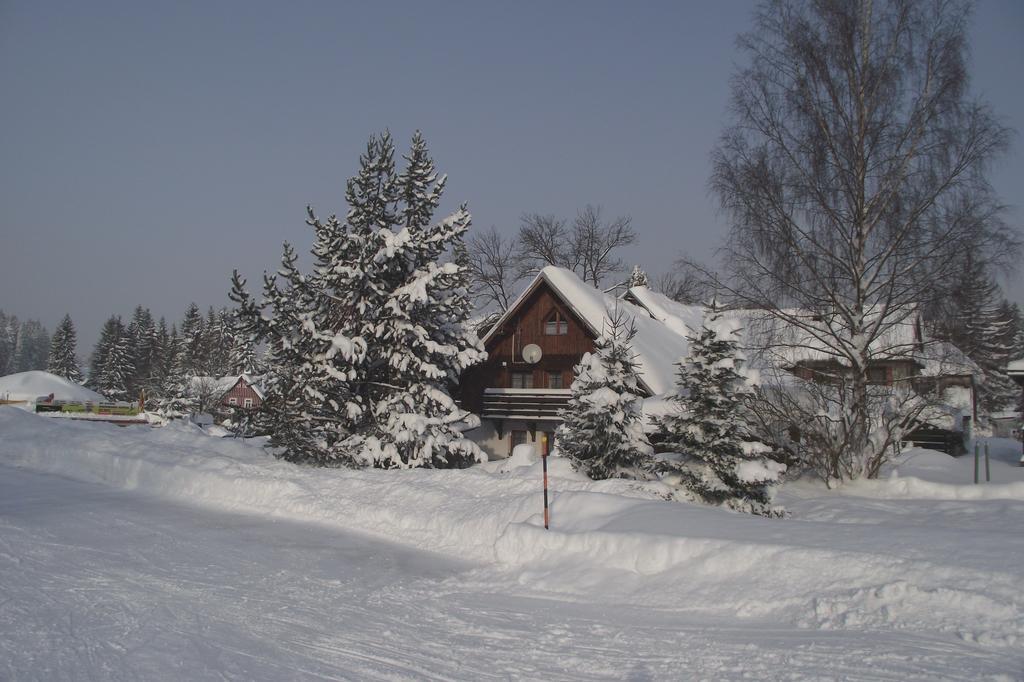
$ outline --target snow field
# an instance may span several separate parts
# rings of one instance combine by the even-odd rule
[[[38,397],[54,394],[55,399],[60,400],[91,402],[106,402],[106,398],[98,393],[66,379],[47,372],[36,370],[32,370],[0,377],[0,399],[19,400],[25,400],[34,403]]]
[[[921,480],[907,474],[941,466],[931,453],[906,458],[893,479],[860,483],[832,493],[804,482],[786,487],[781,498],[792,515],[786,519],[765,519],[661,499],[667,487],[620,480],[592,482],[571,471],[564,460],[551,457],[552,531],[542,529],[540,464],[525,456],[459,471],[390,471],[302,468],[276,460],[252,442],[213,438],[195,427],[179,423],[158,429],[51,421],[12,408],[0,408],[0,463],[140,491],[220,509],[298,520],[358,531],[475,562],[499,591],[549,594],[579,602],[601,601],[790,625],[804,629],[931,632],[1002,652],[1024,671],[1024,606],[1021,598],[1024,546],[1019,529],[1024,519],[1022,480],[977,487]],[[1000,455],[994,473],[1017,475],[1007,455]],[[950,468],[967,466],[967,461],[945,459]],[[960,481],[961,471],[946,474]]]

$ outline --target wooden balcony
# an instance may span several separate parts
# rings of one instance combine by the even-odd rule
[[[516,389],[488,388],[484,390],[483,403],[483,418],[506,420],[558,421],[560,411],[565,408],[571,395],[570,389]]]

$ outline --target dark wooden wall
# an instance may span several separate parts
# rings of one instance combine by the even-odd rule
[[[461,381],[459,396],[465,408],[477,413],[481,411],[484,388],[511,388],[511,372],[532,372],[533,388],[547,388],[546,372],[560,372],[564,389],[571,385],[574,368],[584,353],[594,351],[594,341],[586,327],[552,291],[544,281],[537,288],[493,335],[486,345],[488,359],[482,364],[468,370]],[[564,335],[544,335],[544,323],[556,309],[568,323],[568,333]],[[542,358],[537,364],[528,364],[522,358],[522,348],[530,344],[537,344],[542,350]]]
[[[230,406],[229,399],[233,397],[237,399],[237,407],[244,407],[244,402],[247,397],[253,399],[253,407],[255,408],[260,406],[262,402],[261,398],[251,386],[243,380],[239,380],[232,389],[225,393],[220,403],[225,406]]]

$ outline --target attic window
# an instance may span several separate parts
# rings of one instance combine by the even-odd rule
[[[567,320],[559,311],[555,310],[546,320],[544,324],[544,335],[567,335],[568,331],[568,324]]]

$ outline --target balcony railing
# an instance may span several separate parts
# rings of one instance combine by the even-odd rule
[[[489,388],[484,390],[483,409],[483,417],[493,419],[542,420],[559,420],[559,411],[565,408],[572,393],[567,389],[511,389]]]

